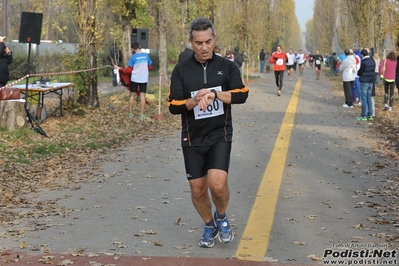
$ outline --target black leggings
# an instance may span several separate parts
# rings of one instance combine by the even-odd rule
[[[276,82],[276,84],[279,89],[280,90],[281,90],[283,85],[283,81],[284,71],[274,71]]]
[[[389,99],[389,105],[391,108],[393,104],[394,94],[394,85],[395,85],[394,81],[390,82],[384,81],[384,88],[385,92],[384,97],[384,104],[387,104]],[[389,97],[388,94],[388,90],[389,92]]]

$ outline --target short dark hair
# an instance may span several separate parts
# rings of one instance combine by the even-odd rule
[[[386,58],[387,58],[387,59],[392,61],[396,61],[397,59],[395,52],[391,52],[389,53],[388,54]]]
[[[193,39],[193,31],[204,31],[208,29],[209,28],[211,28],[212,32],[212,35],[216,35],[215,34],[214,28],[212,23],[209,19],[205,18],[197,18],[192,21],[191,21],[189,29],[189,38],[192,39]]]
[[[368,51],[366,49],[362,49],[361,51],[361,55],[364,56],[365,56],[369,55]]]
[[[350,55],[350,50],[349,49],[345,49],[344,52],[345,55]]]
[[[131,48],[135,50],[139,49],[140,47],[139,43],[136,42],[131,44]]]

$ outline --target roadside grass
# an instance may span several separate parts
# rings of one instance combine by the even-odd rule
[[[127,106],[128,96],[127,92],[117,93],[102,96],[100,99],[100,107],[95,109],[87,108],[83,106],[68,106],[64,113],[64,117],[50,117],[41,124],[41,127],[50,138],[46,138],[32,130],[29,123],[26,127],[11,131],[4,128],[0,128],[0,172],[2,167],[16,163],[21,164],[32,164],[34,160],[42,159],[46,159],[69,152],[76,152],[84,150],[104,150],[116,147],[136,137],[150,126],[173,126],[174,123],[162,121],[155,121],[155,115],[158,110],[158,101],[159,87],[153,86],[148,88],[153,95],[150,101],[151,105],[146,107],[147,118],[144,122],[137,119],[129,120],[127,117]],[[169,115],[166,106],[167,88],[162,88],[162,104],[161,109],[164,114],[164,120],[176,120],[176,117]],[[138,101],[134,109],[138,111]],[[166,131],[164,130],[157,130],[160,132]],[[149,130],[150,133],[157,133]]]

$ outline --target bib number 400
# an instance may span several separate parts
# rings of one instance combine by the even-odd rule
[[[224,113],[223,102],[217,99],[215,99],[207,108],[205,111],[201,111],[197,105],[193,110],[194,112],[195,119],[202,119],[223,115]],[[217,91],[221,91],[221,87],[219,86],[217,87],[209,88],[210,91],[210,89],[214,89]],[[191,92],[191,97],[195,97],[198,92],[199,91],[193,91],[195,92]]]
[[[220,105],[218,100],[214,100],[209,106],[208,104],[207,111],[210,112],[211,112],[219,110],[220,106]]]

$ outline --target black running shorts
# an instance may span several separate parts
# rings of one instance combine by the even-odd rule
[[[194,147],[190,146],[186,147],[183,147],[183,153],[185,166],[186,170],[187,178],[189,180],[200,178],[206,175],[209,169],[219,169],[228,172],[230,160],[231,146],[231,142],[222,141],[215,144],[211,146],[200,146]]]
[[[138,83],[131,81],[130,86],[130,92],[136,92],[138,87],[140,92],[145,93],[146,93],[147,85],[147,83]]]

